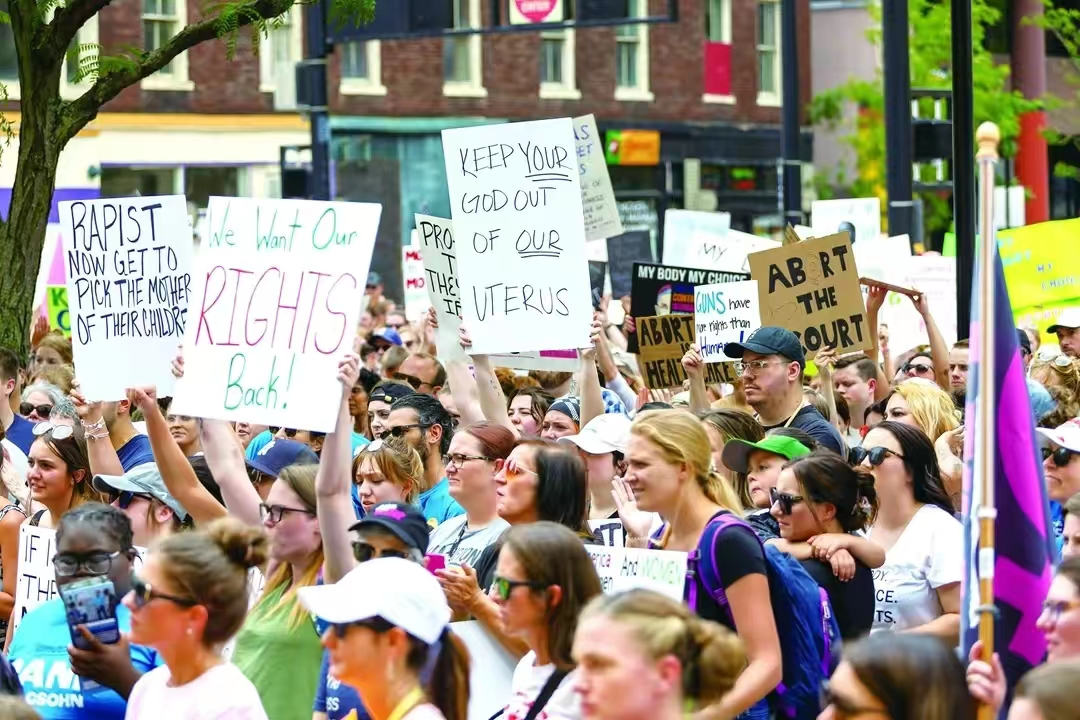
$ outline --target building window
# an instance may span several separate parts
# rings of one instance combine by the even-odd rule
[[[142,0],[143,48],[148,52],[158,50],[169,42],[187,24],[187,0]],[[180,54],[155,74],[143,80],[142,85],[143,89],[190,90],[193,86],[188,80],[187,52]]]
[[[544,31],[541,35],[540,84],[540,97],[551,99],[580,99],[581,95],[576,85],[575,34],[573,30]]]
[[[779,0],[759,0],[757,10],[758,105],[779,105],[781,98],[781,52],[780,43],[781,21],[781,9]]]
[[[178,193],[176,168],[137,168],[104,166],[102,169],[100,181],[101,194],[102,198],[166,195]]]
[[[482,69],[482,39],[480,35],[466,35],[444,38],[444,94],[451,96],[474,97],[486,97],[487,93],[483,86]],[[459,29],[481,27],[480,0],[453,0],[454,28]]]
[[[616,33],[616,91],[615,96],[617,100],[638,101],[652,101],[653,96],[649,89],[649,63],[648,26],[644,24],[618,25]],[[647,0],[628,0],[630,15],[634,17],[645,17],[647,10]]]
[[[260,38],[259,56],[260,68],[260,92],[274,92],[295,108],[295,72],[296,64],[301,58],[303,47],[300,7],[294,6],[277,21],[271,24],[266,35]]]
[[[381,80],[381,41],[371,40],[369,41],[350,41],[339,45],[341,69],[340,92],[347,95],[385,95],[387,91]]]
[[[76,99],[94,78],[87,78],[76,85],[80,64],[97,55],[98,33],[98,19],[96,15],[89,19],[78,31],[72,41],[65,57],[60,86],[60,95],[64,100]],[[13,33],[9,24],[0,22],[0,82],[4,85],[9,100],[18,100],[20,96],[17,62]],[[0,12],[7,12],[8,0],[0,0]],[[51,21],[53,10],[47,12],[47,20]]]
[[[731,5],[730,0],[708,0],[705,10],[705,31],[706,39],[711,42],[731,43]]]

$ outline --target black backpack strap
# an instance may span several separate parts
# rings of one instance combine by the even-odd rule
[[[556,669],[548,678],[524,719],[525,720],[536,720],[540,713],[549,701],[565,677],[569,674],[569,670],[561,669]]]

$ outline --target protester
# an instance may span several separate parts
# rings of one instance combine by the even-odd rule
[[[1054,406],[1053,410],[1039,417],[1038,424],[1047,427],[1055,427],[1080,416],[1080,359],[1043,349],[1031,364],[1030,377],[1044,386],[1050,396]]]
[[[387,502],[416,503],[420,495],[420,490],[424,485],[424,467],[419,455],[404,439],[392,438],[386,440],[377,440],[365,447],[353,460],[353,476],[357,485],[362,514],[366,514],[376,505]]]
[[[1080,312],[1080,308],[1072,307],[1066,309],[1061,313],[1056,322],[1047,328],[1047,334],[1057,335],[1058,343],[1063,353],[1074,358],[1080,358]]]
[[[20,363],[17,355],[9,349],[0,347],[0,425],[6,434],[6,439],[15,445],[22,453],[29,455],[31,446],[34,441],[33,424],[16,412],[21,401],[20,372]]]
[[[310,448],[313,453],[317,456],[321,454],[324,441],[327,433],[322,432],[275,426],[271,426],[267,429],[272,433],[274,438],[278,440],[292,440],[302,443]]]
[[[868,408],[876,402],[878,368],[874,362],[862,353],[837,359],[832,375],[835,391],[846,401],[851,418],[863,419]]]
[[[969,343],[967,339],[962,339],[955,343],[949,353],[949,363],[948,367],[949,371],[950,387],[953,390],[963,390],[967,388],[968,380],[969,354]]]
[[[916,380],[899,383],[886,401],[886,419],[919,428],[933,443],[945,489],[953,504],[954,510],[959,511],[961,506],[963,462],[963,429],[961,425],[961,416],[951,395],[932,383]]]
[[[562,437],[579,434],[580,430],[581,412],[581,403],[579,398],[571,396],[557,398],[550,406],[544,416],[540,429],[540,437],[545,440],[556,441]]]
[[[272,487],[282,471],[287,467],[297,465],[317,465],[320,459],[307,445],[293,440],[280,440],[275,438],[265,445],[253,456],[249,456],[245,460],[249,479],[263,501],[267,501]]]
[[[188,512],[169,492],[157,464],[150,463],[139,466],[121,476],[98,475],[93,478],[93,488],[107,497],[112,505],[122,510],[131,523],[135,545],[146,548],[156,539],[163,538],[180,531],[188,520]]]
[[[136,556],[130,524],[121,510],[98,503],[89,503],[73,509],[60,518],[56,534],[56,553],[52,563],[59,592],[73,583],[88,578],[104,578],[112,583],[114,595],[112,602],[121,636],[116,644],[103,644],[82,625],[78,630],[86,649],[74,646],[63,599],[58,597],[40,604],[22,617],[11,643],[8,656],[20,677],[27,699],[44,720],[78,720],[85,717],[100,720],[120,720],[124,718],[127,701],[132,689],[143,674],[162,664],[163,660],[153,649],[129,642],[126,635],[131,629],[131,612],[119,601],[129,592],[133,561]],[[79,682],[57,683],[57,678],[70,676],[79,675]],[[101,687],[87,687],[91,681]]]
[[[536,437],[540,435],[540,430],[547,412],[553,401],[552,397],[542,389],[530,387],[516,388],[508,397],[508,412],[510,420],[517,430],[520,437]]]
[[[1033,361],[1032,342],[1031,337],[1025,330],[1017,329],[1018,343],[1025,370],[1025,380],[1027,387],[1034,419],[1037,425],[1040,419],[1055,409],[1055,404],[1049,393],[1041,383],[1032,378],[1029,371]]]
[[[0,510],[0,578],[2,582],[0,589],[0,646],[2,646],[7,635],[8,621],[14,608],[17,583],[17,570],[19,561],[20,527],[26,519],[26,513],[20,506],[5,498],[3,506]],[[0,473],[7,468],[8,463],[0,454]]]
[[[1043,466],[1051,512],[1054,533],[1060,549],[1063,542],[1064,528],[1064,513],[1061,506],[1080,492],[1080,422],[1073,420],[1065,423],[1052,430],[1037,428],[1043,460]]]
[[[420,393],[415,393],[396,401],[387,420],[387,430],[383,433],[404,438],[419,454],[424,466],[424,482],[418,502],[427,517],[435,526],[464,513],[464,509],[449,494],[449,483],[442,458],[448,450],[453,433],[451,421],[448,413],[435,397]]]
[[[749,508],[755,507],[751,497],[747,474],[727,468],[722,458],[726,443],[735,440],[741,440],[755,444],[764,438],[764,432],[758,422],[749,413],[733,408],[722,408],[706,412],[700,416],[712,450],[712,469],[728,480],[736,491],[743,506]]]
[[[380,438],[389,428],[388,421],[390,413],[394,403],[414,393],[411,387],[402,382],[388,380],[379,383],[371,391],[368,401],[368,420],[371,440]]]
[[[174,413],[171,404],[166,417],[170,432],[183,452],[185,456],[190,457],[200,454],[202,450],[198,420],[189,416]]]
[[[467,720],[469,689],[469,657],[463,643],[449,628],[450,610],[435,578],[418,564],[397,558],[380,558],[361,564],[336,584],[301,589],[300,600],[314,614],[331,625],[321,638],[330,654],[330,669],[334,676],[358,691],[373,720]],[[421,686],[421,674],[433,654],[434,665],[427,688]]]
[[[57,332],[50,332],[41,339],[35,348],[31,363],[33,372],[46,366],[61,365],[72,365],[73,357],[71,341]]]
[[[779,527],[775,518],[769,512],[774,503],[774,490],[781,470],[787,463],[810,454],[811,449],[794,438],[771,434],[755,444],[739,439],[730,440],[725,446],[722,459],[725,466],[736,473],[747,478],[747,491],[752,504],[746,519],[764,541],[779,537]]]
[[[589,518],[595,524],[601,521],[618,519],[618,511],[612,492],[612,484],[615,478],[622,476],[625,469],[624,457],[629,436],[630,420],[622,413],[606,413],[595,418],[585,425],[579,434],[560,437],[559,442],[574,446],[586,466],[589,491]],[[604,543],[622,546],[626,530],[620,527],[619,543]]]
[[[573,648],[574,659],[578,664],[575,687],[581,697],[582,716],[588,720],[679,720],[685,717],[687,707],[700,708],[718,701],[732,688],[747,662],[741,641],[730,631],[718,624],[698,618],[681,603],[649,590],[631,590],[622,593],[597,597],[585,607],[579,620]]]
[[[75,377],[72,365],[48,365],[35,370],[29,379],[30,384],[49,384],[57,387],[65,397],[75,389]]]
[[[1069,662],[1043,666],[1031,671],[1021,679],[1017,686],[1007,720],[1070,720],[1076,716],[1076,688],[1080,680],[1080,662]]]
[[[235,432],[245,450],[248,448],[256,436],[268,431],[268,426],[244,422],[237,422],[235,425]]]
[[[27,479],[30,490],[29,524],[46,528],[55,528],[63,514],[84,503],[98,499],[91,486],[92,480],[85,442],[80,427],[57,426],[44,422],[34,426],[35,441],[28,456],[29,468]]]
[[[394,379],[403,380],[409,383],[416,392],[436,396],[446,383],[446,372],[442,365],[436,357],[423,353],[413,353],[408,356],[394,375]]]
[[[359,377],[349,392],[349,413],[353,420],[353,432],[371,440],[368,414],[369,408],[370,392],[374,387],[368,388],[363,382]]]
[[[247,612],[249,594],[249,569],[265,564],[268,542],[264,533],[232,519],[217,520],[205,530],[166,537],[155,544],[139,572],[131,578],[131,590],[123,602],[131,614],[131,641],[155,649],[166,663],[142,676],[132,689],[127,708],[126,720],[205,720],[266,719],[256,687],[234,666],[220,657],[221,647],[239,631]]]
[[[1080,493],[1072,495],[1063,507],[1064,516],[1061,531],[1062,545],[1061,551],[1063,559],[1074,556],[1080,556]]]
[[[154,458],[149,439],[135,428],[131,419],[132,404],[126,399],[110,403],[87,402],[78,391],[71,395],[78,411],[87,442],[90,465],[95,474],[120,475],[139,465],[152,462]]]
[[[36,423],[48,420],[54,407],[62,403],[64,398],[63,390],[49,383],[37,382],[26,387],[22,394],[22,401],[20,405],[20,414],[32,423]]]

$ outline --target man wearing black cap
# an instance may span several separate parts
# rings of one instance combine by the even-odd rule
[[[754,331],[743,343],[727,343],[723,351],[730,357],[742,359],[734,367],[742,379],[747,403],[757,412],[757,418],[766,431],[779,427],[793,427],[805,431],[821,445],[843,455],[843,442],[838,430],[803,398],[802,378],[805,367],[805,355],[800,341],[793,332],[780,327],[766,326]]]

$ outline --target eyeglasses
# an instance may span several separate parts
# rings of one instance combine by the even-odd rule
[[[852,464],[857,465],[868,459],[871,466],[876,467],[880,466],[889,455],[894,456],[900,459],[904,459],[903,455],[884,447],[880,446],[868,449],[860,447],[851,449]]]
[[[32,413],[36,412],[39,417],[46,418],[51,414],[54,406],[49,404],[35,405],[24,401],[20,406],[20,414],[23,416],[28,416]]]
[[[112,561],[123,554],[123,550],[111,553],[100,551],[83,555],[72,553],[59,553],[52,559],[55,575],[63,577],[69,577],[78,573],[81,568],[91,575],[106,575],[111,569]]]
[[[118,507],[121,509],[127,509],[135,498],[139,498],[151,501],[154,499],[152,495],[125,491],[113,496],[113,502],[116,502]]]
[[[910,373],[913,371],[917,374],[926,374],[932,372],[932,366],[920,363],[908,363],[901,369],[905,373]]]
[[[778,504],[783,515],[792,515],[794,505],[798,504],[804,501],[803,496],[786,493],[780,493],[774,487],[770,491],[770,506]]]
[[[395,558],[406,559],[410,556],[408,552],[395,549],[378,549],[367,543],[359,541],[353,541],[352,545],[354,557],[360,564],[376,558]]]
[[[741,377],[750,372],[755,375],[770,366],[780,362],[776,360],[757,360],[749,362],[738,362],[732,363],[737,377]]]
[[[425,384],[431,385],[430,384],[416,376],[400,372],[395,372],[392,376],[393,379],[405,381],[415,390],[419,390]]]
[[[72,437],[74,433],[73,427],[68,425],[56,425],[47,421],[36,424],[33,428],[33,433],[35,437],[41,437],[51,432],[54,440],[63,440]]]
[[[517,587],[527,587],[534,590],[541,590],[547,588],[543,584],[527,581],[516,581],[498,576],[495,576],[489,592],[502,601],[508,600],[510,596]]]
[[[819,704],[822,709],[833,707],[836,713],[844,717],[853,717],[864,714],[876,713],[880,715],[886,713],[886,709],[882,708],[870,708],[860,707],[837,695],[831,689],[830,683],[827,679],[822,681],[819,690]]]
[[[154,600],[163,600],[168,601],[183,607],[194,607],[200,604],[195,600],[158,592],[153,590],[152,586],[141,579],[133,573],[131,577],[131,588],[133,595],[135,606],[140,609],[144,607]]]
[[[276,524],[281,522],[284,516],[288,513],[297,513],[312,516],[316,516],[315,512],[306,509],[292,508],[279,505],[268,505],[261,502],[259,506],[261,519],[266,520],[268,517],[272,523]]]
[[[284,428],[284,433],[287,438],[294,438],[299,430],[292,428]],[[269,426],[268,429],[271,435],[276,435],[283,429],[279,426]]]
[[[417,428],[424,431],[432,426],[429,424],[410,424],[408,425],[396,426],[381,433],[379,437],[380,440],[385,440],[390,437],[401,438],[412,429]]]
[[[1044,461],[1051,458],[1054,465],[1060,468],[1068,466],[1073,458],[1077,453],[1064,447],[1060,447],[1054,450],[1045,447],[1040,449]]]
[[[473,455],[469,455],[458,453],[451,453],[442,456],[442,461],[446,467],[451,467],[462,468],[465,462],[472,460],[490,461],[494,459],[486,456]]]
[[[344,639],[347,635],[349,630],[353,628],[364,628],[376,633],[384,633],[394,627],[392,624],[380,618],[376,617],[359,621],[342,623],[331,624],[330,627],[338,639]]]
[[[1080,608],[1080,600],[1056,601],[1046,600],[1043,604],[1043,613],[1050,621],[1055,623],[1059,621],[1063,613]]]
[[[515,462],[512,461],[504,466],[504,473],[507,480],[515,480],[526,475],[531,475],[538,476],[538,473]]]

